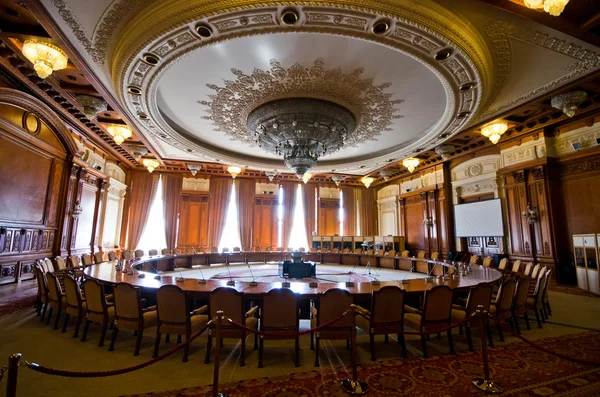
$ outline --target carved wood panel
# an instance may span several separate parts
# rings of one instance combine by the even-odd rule
[[[318,221],[319,235],[326,236],[332,236],[340,233],[340,220],[339,216],[340,204],[340,199],[329,199],[319,198],[319,209],[318,213],[319,219]]]
[[[424,217],[423,204],[421,197],[419,195],[407,197],[404,201],[404,212],[403,216],[405,221],[406,228],[405,232],[406,242],[406,248],[413,253],[425,249],[425,236],[423,222]]]
[[[270,246],[274,248],[278,246],[278,228],[277,230],[278,222],[277,216],[278,202],[278,198],[268,198],[256,197],[254,200],[254,225],[252,237],[252,247],[266,247]]]
[[[180,213],[179,220],[178,241],[177,245],[180,247],[203,247],[207,248],[208,244],[208,195],[202,194],[182,194],[180,200]]]

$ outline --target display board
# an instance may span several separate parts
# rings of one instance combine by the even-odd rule
[[[464,204],[454,205],[454,213],[455,237],[499,237],[504,236],[504,231],[501,202],[501,199],[494,199]]]

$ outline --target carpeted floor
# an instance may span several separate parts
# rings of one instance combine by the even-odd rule
[[[265,346],[265,368],[257,369],[257,352],[252,350],[252,339],[248,339],[245,368],[239,366],[240,343],[236,340],[226,340],[221,356],[221,385],[232,396],[341,396],[346,394],[337,389],[336,379],[348,377],[350,352],[344,348],[344,341],[327,341],[322,344],[321,366],[318,370],[313,366],[314,352],[310,350],[308,337],[301,337],[301,368],[293,366],[293,344],[288,341],[266,341]],[[416,337],[407,337],[409,360],[399,361],[400,349],[391,336],[390,345],[385,345],[381,337],[377,339],[378,362],[372,363],[369,359],[368,336],[359,332],[357,350],[361,377],[368,381],[372,389],[368,395],[402,396],[402,391],[410,391],[409,395],[477,395],[477,390],[470,383],[471,376],[481,370],[479,354],[468,353],[465,337],[453,332],[458,357],[449,357],[446,339],[437,340],[434,336],[428,344],[431,359],[421,360],[420,340]],[[131,333],[120,332],[114,352],[107,352],[108,340],[103,348],[98,348],[99,326],[91,325],[87,343],[71,338],[75,322],[70,322],[67,334],[55,331],[35,316],[28,301],[23,308],[0,318],[0,365],[11,353],[20,352],[25,360],[60,369],[87,371],[114,369],[139,364],[151,358],[155,329],[149,329],[143,339],[140,357],[132,356],[135,340]],[[151,393],[155,396],[202,395],[212,382],[213,365],[203,364],[206,336],[202,335],[191,347],[189,363],[182,363],[180,352],[140,371],[114,377],[89,379],[65,378],[36,373],[26,368],[20,369],[18,396],[115,396]],[[493,377],[504,384],[508,395],[554,395],[575,396],[600,395],[597,371],[538,353],[513,338],[508,338],[506,343],[498,343],[491,366]],[[589,328],[600,329],[600,307],[598,299],[579,295],[549,292],[554,314],[541,330],[535,327],[530,331],[524,331],[524,336],[567,354],[580,357],[593,356],[600,362],[598,332],[585,332]],[[12,287],[27,301],[35,295],[35,289],[25,283],[20,286],[5,286],[0,292],[3,299]],[[161,344],[161,354],[173,346]],[[310,325],[304,320],[300,326],[305,329]],[[474,340],[479,341],[479,332],[474,331]],[[302,393],[297,393],[292,387],[301,387]]]

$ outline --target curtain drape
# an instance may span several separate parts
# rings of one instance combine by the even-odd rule
[[[343,236],[353,236],[355,233],[355,217],[356,211],[354,189],[356,188],[350,187],[343,187],[342,189],[343,201],[342,205],[344,214],[343,223]]]
[[[361,231],[363,236],[372,236],[376,233],[374,219],[375,221],[374,210],[374,189],[362,188],[361,215]]]
[[[225,224],[226,216],[230,197],[230,193],[232,185],[232,179],[228,178],[211,178],[209,189],[209,208],[208,231],[208,240],[210,249],[218,247]]]
[[[152,201],[156,193],[159,176],[158,174],[152,174],[145,171],[133,171],[131,179],[131,194],[129,212],[127,245],[130,250],[135,250],[139,243],[149,216]]]
[[[315,219],[315,214],[316,192],[317,194],[316,186],[307,184],[303,186],[303,206],[305,215],[304,219],[308,245],[307,250],[312,246],[312,232],[316,230]]]
[[[255,180],[251,179],[241,179],[236,180],[237,186],[237,190],[238,208],[240,236],[242,248],[245,251],[251,251],[252,245],[252,235],[254,224],[253,220],[254,210]]]
[[[294,217],[295,206],[296,190],[299,184],[292,182],[285,182],[281,184],[283,192],[283,219],[282,242],[283,248],[287,250],[289,243],[290,238],[293,225]]]
[[[165,230],[167,246],[166,248],[173,251],[176,247],[177,227],[180,198],[183,182],[183,176],[175,174],[162,174],[163,200],[163,211],[165,222]]]

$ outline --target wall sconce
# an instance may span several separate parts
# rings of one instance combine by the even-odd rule
[[[538,220],[538,212],[536,208],[532,207],[530,203],[527,204],[527,208],[526,210],[522,212],[523,217],[526,218],[529,224],[532,225]]]
[[[423,218],[423,222],[424,226],[428,227],[432,227],[434,226],[434,222],[432,217],[431,216]]]
[[[68,213],[74,218],[78,218],[81,214],[83,209],[81,205],[79,200],[76,200],[71,211]]]
[[[148,172],[152,173],[154,170],[160,166],[160,164],[157,160],[153,159],[143,159],[142,164],[147,168]]]

